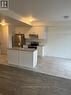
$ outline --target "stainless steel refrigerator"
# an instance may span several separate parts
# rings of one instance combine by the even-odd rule
[[[22,47],[23,49],[23,45],[27,44],[26,43],[25,39],[25,35],[23,34],[15,34],[12,38],[12,47]]]

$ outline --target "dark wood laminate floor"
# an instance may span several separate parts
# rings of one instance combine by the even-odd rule
[[[4,65],[0,65],[0,95],[71,95],[71,80],[65,79],[60,78],[44,74],[38,73],[31,71],[17,68]]]

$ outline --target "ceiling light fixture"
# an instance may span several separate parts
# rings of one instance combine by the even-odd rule
[[[6,19],[3,19],[0,24],[0,25],[5,26],[7,24],[5,20]]]
[[[64,19],[68,19],[70,17],[68,16],[64,16]]]
[[[29,22],[32,22],[36,20],[34,17],[30,16],[29,18]]]

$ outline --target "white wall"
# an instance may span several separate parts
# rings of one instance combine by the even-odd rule
[[[1,30],[0,34],[2,35],[0,35],[1,39],[1,53],[3,54],[7,54],[8,42],[8,25],[4,26],[1,26]]]
[[[15,33],[17,34],[21,33],[19,34],[25,34],[26,38],[28,34],[31,28],[32,27],[26,26],[16,26],[15,29]]]
[[[0,44],[1,42],[1,30],[2,32],[1,24],[0,26]]]
[[[1,35],[2,29],[0,24],[0,55],[1,53],[1,43],[2,33]]]
[[[67,58],[71,59],[71,28],[69,27],[55,27],[53,28],[48,28],[48,42],[47,47],[48,45],[48,51],[47,49],[48,53],[48,54],[46,55],[56,57]]]
[[[45,35],[45,27],[44,26],[40,26],[28,27],[30,26],[24,27],[25,26],[22,27],[20,26],[15,28],[15,31],[18,35],[18,33],[25,34],[26,38],[30,37],[29,36],[29,34],[38,34],[39,39],[45,39],[46,38]]]
[[[14,35],[15,31],[15,25],[11,24],[12,25],[8,25],[8,36],[9,34],[8,41],[8,48],[12,48],[12,36]]]
[[[14,35],[15,31],[15,25],[11,25],[13,24],[10,25],[0,26],[0,37],[1,49],[1,53],[3,54],[7,54],[7,48],[11,48],[12,46],[12,35]]]

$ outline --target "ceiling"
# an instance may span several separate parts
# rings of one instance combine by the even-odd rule
[[[47,25],[50,25],[52,23],[62,23],[60,22],[64,23],[68,23],[71,24],[71,0],[10,0],[10,10],[14,11],[15,13],[19,14],[23,17],[26,17],[31,16],[35,18],[37,20],[35,21],[40,21]],[[69,16],[69,18],[65,19],[64,20],[64,16]]]

